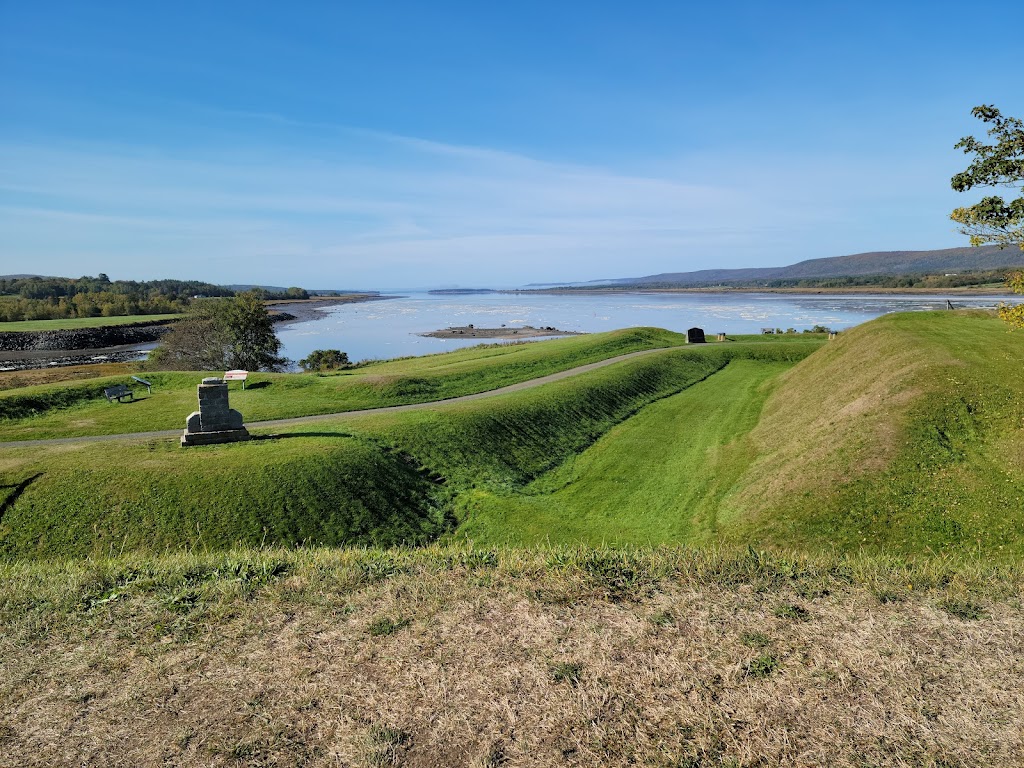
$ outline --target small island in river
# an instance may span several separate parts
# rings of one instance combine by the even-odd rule
[[[536,328],[532,326],[489,328],[478,328],[473,325],[454,327],[418,334],[422,336],[434,338],[469,338],[494,339],[505,340],[557,336],[582,335],[580,332],[559,330],[550,326]]]

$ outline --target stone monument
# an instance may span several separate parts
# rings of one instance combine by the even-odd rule
[[[181,442],[181,446],[214,444],[240,441],[249,439],[249,434],[243,424],[242,414],[229,408],[227,383],[216,377],[204,378],[198,386],[198,394],[199,410],[189,415]]]
[[[705,335],[703,329],[695,327],[687,330],[687,343],[706,343]]]

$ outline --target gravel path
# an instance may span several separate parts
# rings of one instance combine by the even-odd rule
[[[350,417],[433,408],[442,405],[477,400],[525,390],[578,375],[629,359],[672,350],[679,347],[668,347],[634,352],[488,391],[442,400],[419,403],[272,420],[246,423],[246,429],[269,429],[332,420],[341,417]],[[181,437],[182,429],[177,429],[147,432],[20,441],[0,442],[0,449],[21,447],[103,442],[121,440]],[[183,414],[183,423],[187,414]]]

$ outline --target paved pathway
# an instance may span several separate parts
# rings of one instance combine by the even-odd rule
[[[679,347],[667,347],[634,352],[488,391],[448,399],[412,404],[367,409],[246,423],[247,429],[268,429],[358,416],[434,408],[440,405],[478,400],[532,388],[588,372],[629,359],[679,349]],[[0,442],[0,450],[7,448],[101,442],[131,439],[143,439],[179,437],[184,431],[180,429],[120,434],[4,442]]]

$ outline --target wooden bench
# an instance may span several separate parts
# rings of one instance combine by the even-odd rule
[[[123,384],[113,386],[104,389],[104,394],[109,402],[122,402],[124,398],[128,398],[130,400],[134,400],[133,391]]]

